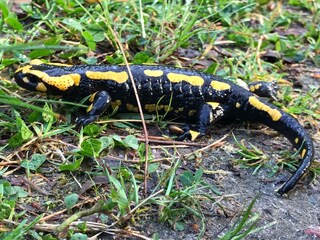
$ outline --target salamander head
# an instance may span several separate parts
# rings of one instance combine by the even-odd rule
[[[28,90],[42,92],[51,95],[64,95],[70,92],[70,90],[75,86],[79,86],[81,77],[79,74],[71,73],[67,74],[63,74],[57,71],[58,70],[52,71],[53,67],[49,65],[45,64],[36,64],[38,65],[31,64],[18,69],[15,73],[14,77],[18,85]],[[54,68],[57,69],[57,67]]]
[[[15,72],[14,77],[17,84],[22,87],[26,89],[31,91],[35,91],[46,92],[47,90],[46,86],[43,83],[40,77],[31,73],[32,65],[30,65],[20,68]]]

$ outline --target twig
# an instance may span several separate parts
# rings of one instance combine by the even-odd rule
[[[208,149],[213,147],[213,146],[217,145],[227,138],[228,137],[230,132],[226,134],[223,137],[216,141],[202,148],[198,149],[195,151],[191,153],[185,154],[184,157],[187,158],[194,154],[194,153],[201,152],[202,152]]]
[[[41,219],[40,221],[43,222],[47,221],[56,216],[60,215],[68,210],[66,209],[62,209],[64,210],[59,211],[42,218]],[[87,200],[80,202],[74,205],[72,208],[76,208],[82,205],[93,202],[99,199],[98,198],[98,197],[94,198],[91,198]]]
[[[16,165],[20,163],[20,161],[14,161],[4,162],[7,160],[6,157],[4,157],[2,158],[0,155],[0,159],[2,159],[5,161],[0,162],[0,166],[5,166]]]
[[[54,195],[50,193],[41,188],[30,180],[25,177],[24,176],[23,181],[24,183],[30,186],[30,188],[31,188],[42,194],[46,196],[52,195]]]
[[[154,136],[148,136],[148,139],[149,143],[165,144],[169,144],[176,148],[178,145],[185,146],[193,146],[202,147],[207,146],[207,144],[199,142],[184,142],[172,140],[165,140],[169,138],[167,138]],[[145,138],[136,137],[140,141],[145,141]]]
[[[106,224],[87,221],[75,221],[70,224],[70,226],[76,233],[80,230],[76,227],[80,224],[81,224],[85,223],[87,227],[87,231],[90,232],[95,232],[99,231],[100,235],[102,231],[111,235],[118,234],[124,236],[133,236],[139,239],[151,240],[152,239],[147,237],[143,235],[142,235],[137,231],[135,231],[127,229],[122,229],[110,228],[114,226],[112,225],[106,225]],[[42,223],[40,224],[36,224],[31,228],[33,229],[45,232],[52,232],[60,225],[56,224],[52,224]],[[17,222],[5,219],[2,219],[0,223],[12,224],[12,225],[16,226],[20,225]]]
[[[259,67],[259,69],[262,73],[263,71],[261,64],[260,52],[263,41],[264,39],[265,41],[265,36],[263,35],[259,38],[256,52],[256,60]]]
[[[62,231],[66,228],[73,222],[78,219],[85,216],[91,215],[95,213],[104,212],[109,212],[108,209],[108,204],[103,200],[99,200],[93,207],[89,209],[83,210],[77,213],[72,215],[57,227],[55,230],[57,233]]]
[[[134,80],[128,61],[125,55],[123,47],[117,35],[111,27],[112,26],[108,25],[109,30],[111,31],[122,53],[129,76],[132,83],[133,90],[135,95],[142,123],[145,136],[146,151],[145,158],[144,180],[144,191],[145,197],[147,194],[147,189],[148,169],[148,158],[149,146],[148,133],[142,107],[140,101],[137,89]]]

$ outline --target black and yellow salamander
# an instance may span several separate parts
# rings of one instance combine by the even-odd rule
[[[212,75],[192,70],[165,66],[149,65],[129,65],[131,70],[144,112],[168,112],[187,121],[193,118],[197,118],[197,129],[186,128],[180,139],[188,137],[195,139],[205,134],[209,125],[214,122],[223,118],[233,118],[242,120],[262,123],[284,135],[299,152],[302,159],[301,163],[295,173],[277,190],[279,194],[285,194],[293,188],[312,164],[314,152],[313,143],[309,135],[296,119],[283,111],[252,93],[265,87],[263,83],[251,84],[249,91],[231,82]],[[86,97],[91,96],[89,100],[91,102],[86,115],[77,119],[77,124],[84,126],[94,121],[109,108],[124,112],[137,112],[138,108],[131,81],[126,66],[114,65],[83,65],[73,66],[53,63],[45,64],[39,60],[33,62],[29,65],[19,68],[14,75],[16,82],[22,87],[29,90],[42,92],[51,95],[57,95],[68,101],[78,101]]]

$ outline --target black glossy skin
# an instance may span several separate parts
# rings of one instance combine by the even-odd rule
[[[148,104],[168,105],[174,109],[170,112],[174,115],[180,116],[187,121],[192,118],[196,117],[198,121],[198,128],[199,136],[204,135],[209,125],[213,122],[223,118],[230,118],[262,123],[274,129],[285,136],[293,145],[296,149],[300,149],[300,154],[303,155],[301,164],[293,176],[277,191],[280,195],[286,193],[292,189],[307,170],[313,160],[314,150],[311,138],[298,121],[293,118],[288,114],[265,101],[249,91],[231,82],[212,75],[191,70],[164,66],[132,65],[130,67],[138,92],[142,107]],[[127,103],[137,106],[135,97],[130,79],[123,83],[118,83],[110,79],[92,80],[85,76],[87,71],[100,72],[127,72],[126,66],[99,65],[95,66],[88,65],[65,67],[42,64],[40,65],[34,65],[29,69],[42,71],[51,77],[57,77],[68,74],[75,73],[81,75],[80,85],[69,87],[66,91],[62,91],[46,83],[43,84],[47,87],[46,94],[59,95],[66,100],[77,101],[92,94],[97,93],[92,101],[92,108],[87,115],[80,117],[77,121],[79,125],[85,125],[96,120],[110,105],[112,101],[120,100],[121,102],[118,111],[128,111]],[[18,70],[15,74],[16,82],[21,86],[27,89],[35,91],[35,87],[42,79],[29,73]],[[170,81],[166,76],[170,73],[183,74],[189,76],[196,76],[201,77],[204,81],[200,87],[185,81],[177,83]],[[251,96],[255,96],[264,105],[276,110],[281,113],[281,119],[275,120],[265,111],[260,110],[248,101]],[[226,83],[231,88],[223,90],[216,90],[211,87],[211,81],[217,81],[221,83]],[[143,72],[146,70],[162,70],[164,74],[160,77],[152,77],[148,76]],[[217,108],[214,108],[207,102],[215,102],[220,104]],[[188,129],[180,138],[182,139],[191,134]],[[196,111],[196,115],[189,116],[190,111]],[[182,108],[184,110],[177,112],[173,111]],[[29,79],[29,82],[23,81],[25,77]],[[296,144],[296,138],[300,140]]]
[[[172,103],[173,108],[183,107],[188,110],[195,109],[195,106],[201,105],[205,101],[222,101],[230,91],[212,91],[211,96],[208,87],[212,79],[231,83],[220,78],[194,71],[177,68],[158,66],[148,66],[148,69],[155,70],[160,69],[167,73],[174,72],[184,74],[186,71],[191,74],[200,76],[208,80],[202,87],[195,87],[185,82],[178,84],[173,84],[165,77],[147,77],[142,73],[146,66],[144,65],[131,65],[130,67],[135,79],[137,88],[139,93],[140,100],[142,104],[155,103],[161,98],[161,104],[167,104],[171,101],[169,97],[162,98],[164,96],[170,96],[172,92],[174,101]],[[136,104],[136,102],[130,79],[125,83],[118,84],[114,81],[98,80],[91,80],[84,76],[86,71],[92,71],[103,72],[110,71],[119,72],[126,71],[126,66],[98,65],[100,66],[83,65],[68,67],[60,67],[42,64],[44,65],[34,65],[33,69],[44,71],[51,76],[59,76],[72,73],[78,73],[82,76],[80,85],[76,87],[70,87],[70,89],[64,92],[47,85],[48,89],[47,94],[52,95],[57,95],[61,96],[65,99],[72,100],[80,100],[98,91],[102,91],[106,90],[110,96],[112,100],[117,99]],[[36,91],[33,87],[28,87],[23,81],[19,81],[25,74],[17,72],[14,77],[19,85],[29,90]],[[127,110],[123,105],[119,110]]]

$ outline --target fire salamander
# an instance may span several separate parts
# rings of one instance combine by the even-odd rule
[[[212,75],[193,70],[153,65],[129,65],[131,70],[144,112],[170,112],[175,116],[182,116],[186,121],[195,117],[197,121],[197,130],[186,128],[180,139],[188,137],[195,139],[205,134],[209,125],[214,122],[223,118],[231,118],[262,123],[284,135],[299,152],[302,159],[301,164],[293,175],[276,191],[281,195],[286,193],[294,187],[310,166],[313,160],[314,150],[311,138],[301,125],[293,117],[257,96],[254,92],[264,94],[262,90],[267,87],[262,83],[251,84],[248,90],[231,82]],[[114,65],[83,65],[75,66],[53,63],[45,64],[39,60],[33,62],[29,65],[19,68],[14,75],[16,82],[22,87],[29,90],[42,92],[51,95],[60,95],[64,100],[78,101],[89,95],[91,104],[85,116],[80,117],[76,120],[78,125],[86,125],[96,120],[109,107],[124,112],[138,112],[137,104],[132,85],[126,66]]]

